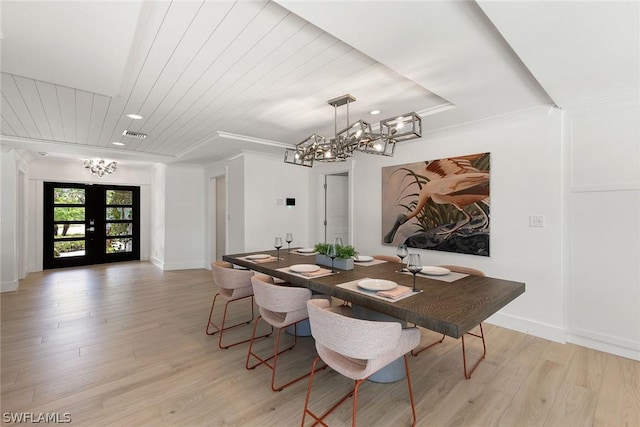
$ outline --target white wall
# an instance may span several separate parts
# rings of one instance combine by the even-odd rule
[[[308,168],[283,163],[283,156],[262,155],[255,153],[245,153],[244,157],[245,183],[245,251],[255,251],[273,247],[275,237],[282,237],[284,243],[285,234],[289,232],[293,234],[292,247],[300,246],[305,247],[309,246],[309,211],[310,195],[307,190],[309,177]],[[285,202],[286,198],[295,198],[295,206],[286,206]]]
[[[208,264],[205,255],[206,234],[204,221],[206,212],[206,192],[204,168],[200,165],[171,164],[166,166],[165,175],[165,191],[164,195],[165,203],[164,250],[163,269],[168,270],[199,268],[205,268]]]
[[[150,260],[153,264],[162,269],[164,264],[165,254],[165,203],[166,181],[166,165],[162,164],[158,164],[153,167],[151,174],[150,209],[151,214],[150,217]]]
[[[17,213],[16,208],[17,204],[17,180],[18,174],[16,152],[15,150],[3,147],[0,151],[0,216],[0,292],[17,290],[18,286],[18,262],[16,257],[17,247]]]
[[[226,247],[228,253],[239,253],[245,251],[245,174],[244,159],[242,155],[223,163],[227,168],[227,238]],[[221,259],[223,254],[217,254],[217,259]]]
[[[243,154],[208,166],[206,170],[206,180],[221,175],[226,175],[227,191],[227,253],[235,253],[271,249],[276,236],[284,237],[287,232],[292,233],[294,238],[292,247],[309,245],[313,243],[309,235],[310,226],[309,221],[310,210],[311,198],[315,198],[315,193],[309,194],[309,169],[297,166],[284,164],[282,156],[251,152],[244,152]],[[295,207],[286,207],[285,198],[296,198]],[[216,254],[216,259],[220,259],[223,254]],[[214,219],[208,218],[209,223]]]
[[[639,95],[634,95],[569,107],[567,113],[567,132],[570,158],[567,162],[570,180],[568,184],[568,228],[566,237],[569,254],[567,258],[567,332],[570,341],[640,360],[640,119]]]
[[[494,323],[561,342],[565,341],[564,326],[562,255],[561,165],[562,161],[561,115],[557,109],[540,108],[528,112],[486,121],[437,133],[424,135],[422,139],[399,143],[394,157],[390,158],[362,154],[356,157],[354,169],[354,242],[359,252],[365,254],[384,253],[395,254],[395,247],[382,244],[382,235],[389,230],[381,230],[381,167],[467,154],[491,152],[491,226],[490,257],[484,257],[435,251],[410,249],[421,254],[424,265],[455,264],[478,268],[491,276],[526,283],[526,292],[490,319]],[[545,228],[529,228],[530,214],[545,215]]]

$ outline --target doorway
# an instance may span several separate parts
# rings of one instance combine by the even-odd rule
[[[47,269],[136,260],[140,260],[140,187],[44,182],[43,241],[43,268]]]
[[[348,186],[349,177],[347,172],[325,175],[324,188],[324,238],[326,243],[333,243],[336,238],[341,238],[344,244],[350,244],[349,239],[349,184]]]
[[[220,175],[210,180],[210,189],[212,193],[210,199],[214,205],[211,208],[212,221],[214,226],[210,238],[211,253],[215,256],[210,257],[213,260],[221,260],[223,255],[226,254],[227,222],[227,207],[226,184],[226,179],[225,175]]]

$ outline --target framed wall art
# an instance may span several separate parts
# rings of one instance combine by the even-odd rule
[[[486,256],[490,256],[490,153],[480,153],[468,155],[424,161],[382,168],[382,240],[384,244],[395,245],[406,243],[408,247]]]

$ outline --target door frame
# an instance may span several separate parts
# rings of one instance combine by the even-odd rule
[[[346,173],[348,177],[348,217],[347,221],[348,225],[348,243],[344,242],[345,244],[354,245],[353,198],[353,160],[347,160],[346,162],[336,163],[329,163],[314,165],[312,170],[315,175],[313,186],[313,190],[316,194],[316,205],[315,220],[312,220],[311,224],[316,224],[310,232],[311,241],[320,242],[324,242],[324,227],[323,223],[324,219],[325,201],[324,184],[326,175],[333,175]]]
[[[218,231],[224,231],[224,239],[223,244],[225,253],[228,246],[228,180],[227,172],[220,174],[209,176],[208,181],[208,218],[206,222],[208,230],[208,249],[209,261],[221,260],[224,253],[218,253]],[[224,212],[219,212],[218,199],[219,195],[217,189],[217,185],[221,179],[224,183],[224,195],[223,193]],[[221,222],[223,230],[217,228]],[[219,213],[223,218],[217,217]]]

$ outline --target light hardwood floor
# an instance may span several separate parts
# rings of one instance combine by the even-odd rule
[[[299,426],[307,384],[306,379],[278,393],[269,389],[270,372],[262,366],[248,372],[244,367],[247,344],[221,351],[217,346],[217,336],[205,336],[204,329],[215,288],[208,270],[194,270],[162,272],[147,262],[132,262],[33,273],[20,283],[19,291],[1,294],[1,413],[70,413],[72,425],[159,426],[170,425],[207,426]],[[488,355],[470,380],[463,379],[460,343],[452,338],[410,360],[419,426],[640,426],[640,362],[572,345],[564,345],[486,324]],[[405,380],[391,384],[366,383],[360,388],[358,426],[399,426],[411,424]],[[312,397],[313,408],[319,411],[353,384],[333,371],[325,370],[318,373]],[[301,338],[295,350],[284,354],[281,365],[291,371],[309,367],[314,356],[313,338]],[[350,426],[350,403],[345,404],[328,419],[331,426]],[[272,339],[261,340],[260,349],[271,351]],[[237,328],[232,335],[250,334],[250,326]],[[423,345],[438,335],[423,330]],[[247,317],[249,306],[244,304],[233,310]]]

